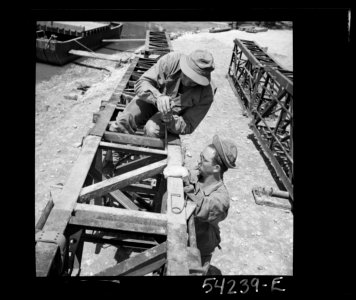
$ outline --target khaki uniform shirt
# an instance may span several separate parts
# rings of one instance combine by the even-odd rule
[[[195,217],[195,225],[198,250],[200,250],[202,256],[211,254],[221,241],[220,235],[220,231],[218,223],[222,221],[227,217],[230,204],[230,198],[226,187],[222,180],[214,184],[203,188],[199,182],[197,177],[191,175],[189,180],[193,188],[191,192],[186,192],[188,198],[196,203],[197,207],[194,213]]]
[[[179,61],[182,54],[175,52],[171,52],[160,58],[155,65],[145,72],[135,84],[135,89],[136,97],[149,103],[156,105],[156,101],[159,96],[166,95],[175,98],[174,105],[172,109],[174,121],[168,124],[170,131],[176,134],[188,134],[192,133],[206,115],[212,103],[216,89],[212,82],[207,86],[203,86],[199,85],[194,87],[188,88],[182,93],[180,91],[181,80],[180,78],[181,72]]]

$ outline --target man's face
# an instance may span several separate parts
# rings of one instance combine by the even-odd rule
[[[197,83],[192,80],[182,72],[181,75],[181,81],[183,85],[183,86],[188,87],[193,87],[198,85]]]
[[[211,148],[208,146],[201,152],[200,156],[200,160],[198,163],[198,169],[202,177],[206,177],[214,173],[214,169],[215,163],[214,165],[213,160],[215,153],[215,149]]]

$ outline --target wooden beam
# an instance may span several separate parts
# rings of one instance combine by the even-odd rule
[[[97,59],[113,61],[117,62],[121,62],[121,59],[117,58],[115,58],[111,55],[104,54],[100,53],[96,53],[80,50],[76,50],[72,49],[68,52],[71,54],[84,57],[93,58]]]
[[[140,136],[129,134],[118,133],[114,132],[106,131],[104,134],[104,140],[119,143],[129,144],[142,146],[146,146],[154,148],[159,148],[163,149],[164,147],[164,139],[155,138],[151,137],[144,136]]]
[[[155,194],[155,190],[152,187],[152,186],[144,184],[132,184],[122,188],[121,190],[124,191],[139,193],[151,194]]]
[[[140,211],[130,210],[111,207],[83,204],[78,204],[70,220],[69,224],[89,228],[93,228],[115,230],[131,232],[148,233],[162,235],[166,235],[166,227],[167,221],[165,215]]]
[[[187,232],[186,215],[184,201],[183,180],[180,178],[168,177],[167,180],[167,216],[168,220],[167,227],[167,275],[189,275],[189,270],[187,257],[188,255],[187,250],[188,236]],[[168,144],[168,166],[182,166],[182,158],[181,147],[177,145]]]
[[[95,276],[114,276],[131,275],[142,276],[154,271],[159,268],[165,263],[166,259],[166,242],[163,243],[134,256],[123,261],[112,267],[110,267],[100,272],[95,274]]]
[[[97,136],[102,137],[108,126],[108,124],[116,108],[115,104],[110,103],[106,105],[104,109],[99,112],[99,117],[96,121],[95,126],[90,130],[89,134]]]
[[[109,100],[110,103],[116,103],[121,102],[121,95],[126,87],[128,81],[131,76],[132,73],[136,66],[139,59],[138,57],[135,57],[132,61],[130,65],[124,75],[120,81],[119,85],[116,88],[114,92],[111,96]]]
[[[63,233],[73,210],[76,204],[86,178],[96,153],[100,141],[100,137],[94,136],[87,136],[84,141],[83,147],[77,160],[74,165],[68,178],[57,200],[54,204],[54,206],[42,230],[55,231]]]
[[[142,157],[140,158],[121,165],[115,168],[115,176],[118,175],[131,171],[135,170],[135,169],[143,167],[163,159],[163,157],[155,156],[145,156],[147,157]]]
[[[103,39],[102,42],[114,43],[127,42],[143,42],[144,44],[145,40],[146,39]]]
[[[45,224],[48,217],[54,205],[52,198],[47,202],[47,203],[41,214],[41,215],[36,224],[35,227],[36,232],[40,230],[44,227],[44,223]]]
[[[88,242],[104,244],[116,245],[133,248],[147,249],[157,245],[158,243],[157,241],[153,241],[145,239],[139,239],[131,235],[135,234],[131,232],[129,233],[131,234],[123,234],[119,233],[115,234],[115,236],[108,235],[104,233],[103,235],[85,234],[82,237],[83,240]]]
[[[120,144],[115,143],[101,142],[99,147],[106,149],[113,149],[118,150],[124,152],[136,154],[152,154],[163,155],[167,155],[167,152],[164,150],[154,149],[142,147]]]
[[[139,207],[130,199],[123,193],[119,190],[117,190],[110,193],[109,194],[112,198],[118,202],[127,209],[138,210],[139,210]]]
[[[108,193],[121,188],[130,184],[135,183],[143,179],[151,177],[163,171],[167,164],[167,160],[165,159],[149,165],[114,177],[87,187],[83,188],[80,194],[80,200],[84,201],[88,199],[104,195]]]

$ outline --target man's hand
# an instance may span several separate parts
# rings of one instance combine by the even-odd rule
[[[158,97],[156,102],[158,110],[159,111],[164,114],[166,114],[171,111],[171,106],[170,102],[171,98],[168,96],[162,95]]]

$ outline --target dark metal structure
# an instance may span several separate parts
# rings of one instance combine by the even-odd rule
[[[76,276],[80,275],[84,241],[130,248],[140,252],[94,275],[100,276],[143,275],[150,273],[157,275],[179,275],[202,274],[200,254],[196,244],[194,221],[192,215],[195,206],[184,202],[183,183],[181,178],[163,177],[162,172],[167,165],[182,165],[182,155],[179,137],[168,135],[167,140],[143,136],[142,127],[134,134],[124,134],[108,131],[109,125],[131,100],[134,95],[134,85],[141,75],[156,63],[160,56],[172,50],[166,34],[148,31],[147,36],[156,38],[154,44],[148,43],[145,50],[146,57],[135,57],[109,100],[102,101],[100,111],[92,116],[95,125],[84,140],[81,152],[59,197],[55,203],[49,202],[36,227],[36,275],[41,277],[46,276]],[[103,170],[106,162],[105,158],[114,150],[119,153],[119,161],[112,176],[108,176]],[[160,53],[159,57],[150,58],[150,49],[154,49],[152,53]],[[160,51],[158,45],[169,45]]]
[[[271,162],[275,170],[289,193],[291,200],[293,199],[293,108],[293,72],[285,69],[281,66],[273,59],[258,45],[252,41],[235,39],[231,62],[230,63],[228,73],[228,80],[239,101],[244,113],[248,115],[251,119],[250,126],[261,145]]]

